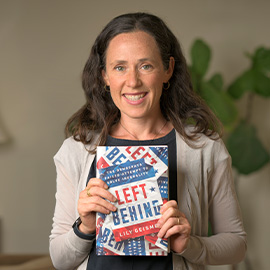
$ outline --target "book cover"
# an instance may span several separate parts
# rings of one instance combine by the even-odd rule
[[[103,147],[97,147],[97,177],[103,180],[109,187],[109,191],[118,199],[114,204],[118,210],[107,215],[98,213],[96,219],[96,245],[97,255],[119,255],[128,256],[132,255],[159,256],[166,256],[169,251],[168,239],[158,238],[157,234],[160,229],[155,226],[161,216],[160,212],[160,208],[168,199],[168,146],[105,146]]]

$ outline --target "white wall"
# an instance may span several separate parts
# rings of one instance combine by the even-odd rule
[[[52,158],[64,139],[63,128],[68,117],[83,104],[84,100],[80,84],[80,75],[94,39],[104,25],[113,17],[122,13],[133,11],[150,11],[162,17],[181,41],[187,57],[191,43],[198,37],[205,39],[213,48],[213,59],[209,73],[220,71],[223,75],[227,84],[247,67],[249,63],[242,53],[251,52],[259,45],[270,46],[269,28],[270,24],[270,1],[240,0],[236,1],[200,0],[185,1],[179,0],[118,1],[102,0],[98,1],[44,0],[0,0],[0,118],[13,140],[11,144],[0,147],[0,191],[1,251],[7,253],[48,253],[48,236],[50,231],[54,205],[55,179],[55,170]],[[246,229],[249,236],[249,245],[248,256],[254,269],[267,270],[270,264],[269,247],[269,236],[270,218],[268,212],[270,204],[269,194],[270,190],[270,165],[247,177],[240,177],[238,183],[240,200]],[[259,134],[265,146],[270,150],[270,99],[255,98],[253,122],[259,129]],[[238,105],[245,112],[245,104],[242,100]],[[224,269],[224,267],[211,267],[211,269]],[[240,269],[245,269],[243,263]]]

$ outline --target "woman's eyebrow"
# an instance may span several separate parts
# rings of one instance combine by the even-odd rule
[[[122,60],[116,60],[112,61],[110,64],[109,62],[109,66],[113,66],[117,64],[124,64],[128,63],[128,61]]]
[[[110,65],[121,64],[126,64],[129,62],[125,60],[115,60],[108,65],[112,66]],[[153,62],[155,61],[151,58],[141,58],[140,60],[139,58],[137,62],[139,63],[147,61],[151,61]]]

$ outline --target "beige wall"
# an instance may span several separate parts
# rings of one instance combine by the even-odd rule
[[[194,38],[201,37],[212,46],[214,56],[209,74],[215,70],[222,72],[227,84],[249,65],[242,52],[250,52],[260,45],[270,46],[269,28],[270,24],[270,1],[243,1],[193,0],[189,1],[175,0],[121,1],[101,0],[97,1],[37,0],[0,0],[0,118],[13,140],[11,144],[0,147],[0,182],[1,251],[7,253],[48,253],[48,236],[50,231],[54,205],[55,179],[55,170],[52,158],[64,139],[63,130],[66,119],[84,102],[80,84],[80,75],[92,42],[101,29],[111,18],[124,12],[137,11],[149,11],[161,16],[168,24],[181,41],[186,55]],[[249,236],[249,248],[248,255],[254,269],[267,270],[270,264],[269,248],[270,238],[269,196],[270,188],[270,166],[268,165],[259,172],[239,179],[239,195],[245,223]],[[259,134],[265,146],[270,150],[270,99],[266,100],[256,98],[253,122],[259,129]],[[239,106],[244,108],[244,102],[240,102]]]

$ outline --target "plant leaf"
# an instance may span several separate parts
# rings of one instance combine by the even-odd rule
[[[255,127],[243,121],[240,122],[240,123],[230,135],[227,141],[227,147],[230,154],[232,158],[232,165],[237,169],[239,173],[245,174],[249,174],[260,169],[267,163],[270,161],[270,157],[269,155],[256,135],[256,131]]]
[[[266,97],[270,97],[270,79],[260,71],[256,70],[254,70],[254,92],[262,96]]]
[[[262,72],[254,68],[245,72],[239,77],[229,86],[228,91],[230,95],[236,99],[240,98],[244,93],[248,91],[252,91],[262,96],[269,97],[270,95],[270,79]]]
[[[238,115],[238,112],[234,103],[230,96],[224,91],[221,91],[213,87],[213,85],[208,82],[203,82],[201,85],[200,95],[206,102],[212,110],[221,121],[225,127],[229,129],[233,124],[236,120]]]
[[[257,69],[263,71],[270,71],[270,49],[267,49],[263,47],[261,47],[256,50],[254,55],[253,58],[253,66]]]
[[[214,74],[208,82],[216,89],[218,90],[222,90],[223,86],[223,79],[221,74],[217,73],[215,74]]]
[[[197,39],[193,44],[191,49],[191,53],[192,67],[193,71],[201,78],[206,74],[209,64],[211,56],[211,51],[209,46],[203,41],[199,39]]]
[[[241,97],[246,91],[252,91],[254,88],[254,77],[253,72],[252,70],[248,70],[238,77],[228,88],[228,92],[233,98],[237,99]]]

